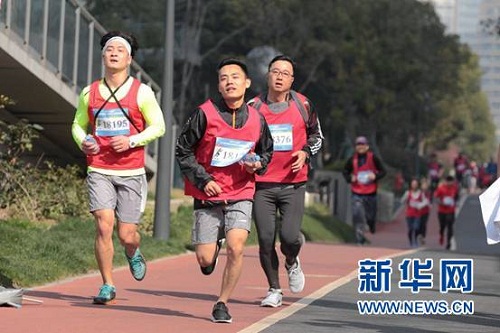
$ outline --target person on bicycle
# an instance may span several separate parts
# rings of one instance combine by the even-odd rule
[[[366,137],[362,136],[355,138],[356,150],[352,157],[347,160],[343,170],[343,175],[347,182],[351,184],[351,188],[352,196],[351,195],[353,225],[355,230],[356,242],[361,245],[367,241],[364,235],[364,226],[367,224],[371,233],[374,234],[376,230],[377,202],[377,182],[386,175],[386,171],[380,159],[371,151]]]

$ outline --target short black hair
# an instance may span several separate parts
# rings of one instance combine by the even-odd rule
[[[444,179],[448,182],[453,182],[455,178],[453,177],[455,176],[449,175]]]
[[[125,32],[119,31],[110,31],[103,36],[100,41],[101,49],[103,49],[106,44],[106,42],[110,39],[114,37],[121,37],[125,39],[130,45],[131,47],[131,55],[133,58],[135,54],[139,47],[137,40],[134,35]]]
[[[273,63],[277,61],[285,61],[289,62],[292,66],[292,68],[295,72],[295,65],[296,65],[292,58],[286,55],[281,54],[274,57],[270,62],[268,66],[268,71],[270,70]]]
[[[417,177],[411,177],[408,183],[409,185],[409,187],[411,187],[411,183],[414,181],[416,181],[419,187],[421,182]]]
[[[246,64],[241,60],[234,58],[225,58],[218,64],[217,69],[218,74],[220,70],[220,69],[225,66],[230,65],[236,65],[240,67],[244,72],[247,77],[248,77],[248,69]]]

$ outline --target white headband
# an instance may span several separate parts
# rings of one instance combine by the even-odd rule
[[[115,37],[110,38],[105,44],[102,50],[104,55],[104,53],[109,44],[114,41],[122,43],[125,47],[130,55],[131,55],[131,46],[129,42],[124,38],[119,36],[115,36]]]

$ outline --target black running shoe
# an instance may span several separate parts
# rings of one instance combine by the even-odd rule
[[[215,250],[213,262],[209,266],[205,267],[200,266],[201,271],[204,275],[208,275],[212,274],[215,269],[218,260],[218,256],[220,249],[221,249],[225,239],[223,238],[219,238],[217,241],[216,246],[216,250]]]
[[[229,313],[227,307],[224,302],[219,301],[214,305],[212,313],[212,321],[215,323],[230,323],[232,322],[232,318]]]

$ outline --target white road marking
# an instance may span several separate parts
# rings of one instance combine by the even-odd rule
[[[330,283],[292,304],[280,311],[268,316],[237,333],[257,333],[282,320],[292,315],[298,311],[304,308],[316,300],[321,298],[332,291],[346,284],[358,276],[358,270],[356,269],[350,273]],[[414,253],[418,251],[418,249],[413,249],[395,253],[388,256],[383,256],[378,259],[392,258]]]

